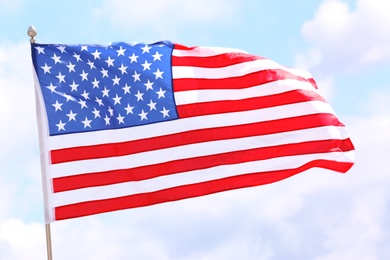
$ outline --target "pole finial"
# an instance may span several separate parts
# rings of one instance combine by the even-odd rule
[[[31,43],[35,43],[35,38],[34,38],[37,34],[36,28],[35,27],[31,25],[31,27],[30,25],[27,31],[27,35],[31,37],[30,41]]]

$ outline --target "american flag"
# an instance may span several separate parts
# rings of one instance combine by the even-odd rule
[[[266,184],[281,180],[313,167],[319,167],[345,173],[354,163],[354,147],[343,124],[339,121],[332,109],[320,94],[312,77],[308,72],[284,67],[271,60],[235,49],[212,47],[192,47],[164,42],[150,44],[121,42],[105,46],[97,45],[32,44],[32,56],[36,78],[37,115],[40,141],[42,171],[44,183],[45,215],[47,222],[149,205],[205,195],[217,192]]]

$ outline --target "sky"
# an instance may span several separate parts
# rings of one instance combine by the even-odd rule
[[[316,80],[319,88],[342,122],[346,125],[356,149],[356,163],[350,171],[344,174],[322,169],[313,169],[273,184],[225,192],[197,198],[55,222],[51,226],[54,259],[161,259],[187,260],[274,259],[314,259],[318,260],[339,259],[390,259],[390,167],[388,163],[390,152],[390,84],[387,77],[390,71],[390,2],[386,0],[195,0],[92,1],[0,0],[0,260],[46,259],[45,233],[37,126],[35,112],[35,101],[29,40],[26,29],[33,24],[38,30],[37,43],[105,43],[121,41],[150,43],[162,40],[168,40],[190,46],[215,46],[237,48],[271,59],[286,66],[308,70]]]

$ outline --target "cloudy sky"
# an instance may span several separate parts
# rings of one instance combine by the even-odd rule
[[[313,74],[321,91],[348,129],[357,151],[356,165],[345,175],[317,168],[274,184],[226,192],[193,199],[51,223],[54,259],[167,259],[194,260],[267,259],[390,259],[390,165],[390,84],[388,78],[390,71],[390,2],[386,0],[192,0],[150,0],[134,1],[118,0],[54,1],[0,0],[0,248],[0,259],[45,259],[46,255],[43,204],[35,110],[35,102],[29,41],[26,32],[29,25],[34,25],[38,29],[37,43],[106,43],[116,41],[135,41],[149,43],[161,40],[170,40],[181,44],[229,47],[237,48],[272,59],[286,66],[307,69]]]

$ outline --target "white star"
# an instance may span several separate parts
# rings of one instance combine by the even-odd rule
[[[163,78],[162,75],[164,72],[161,72],[158,68],[157,71],[152,74],[155,74],[156,78],[156,79],[161,78],[162,79]]]
[[[95,100],[97,102],[99,106],[103,106],[104,105],[101,98],[100,100],[97,96]]]
[[[113,87],[115,85],[119,85],[119,82],[121,78],[118,78],[116,74],[114,79],[112,79],[113,81]]]
[[[146,52],[149,53],[149,50],[152,48],[147,45],[146,45],[142,48],[141,48],[143,51],[142,55],[143,54]]]
[[[87,51],[88,51],[88,46],[83,45],[82,47],[81,45],[81,51],[84,51],[82,50]]]
[[[38,47],[35,47],[38,52],[38,54],[43,53],[41,54],[46,54],[44,52],[44,48],[42,47],[36,46]]]
[[[109,93],[110,90],[105,87],[103,91],[102,90],[103,96],[102,97],[106,96],[109,97],[108,91]]]
[[[87,80],[88,81],[87,75],[88,77],[88,73],[86,73],[83,69],[82,74],[78,74],[82,77],[82,81]]]
[[[118,114],[118,117],[115,118],[117,119],[119,124],[123,123],[124,125],[124,118],[125,117],[121,116],[121,114]]]
[[[120,68],[117,69],[121,70],[123,76],[124,73],[128,74],[127,73],[126,69],[129,67],[123,65],[123,63],[122,63]]]
[[[146,86],[146,90],[150,89],[153,90],[153,87],[152,87],[154,83],[155,82],[150,82],[148,78],[148,82],[144,84]]]
[[[130,90],[131,86],[128,86],[126,82],[125,87],[121,88],[124,90],[124,96],[127,92],[128,93],[130,94]]]
[[[89,97],[89,93],[86,92],[86,90],[84,90],[83,94],[80,95],[83,96],[85,100],[91,99]]]
[[[97,81],[96,77],[93,82],[90,82],[93,84],[93,88],[99,88],[99,82],[101,81]]]
[[[116,97],[114,99],[113,97],[114,102],[114,106],[116,104],[121,104],[120,101],[122,97],[119,97],[116,93]]]
[[[94,53],[91,54],[93,55],[95,60],[98,59],[100,59],[100,56],[101,52],[98,52],[97,48]]]
[[[156,53],[153,55],[152,56],[154,57],[154,61],[159,60],[161,61],[161,56],[163,56],[163,54],[159,54],[157,50]]]
[[[95,64],[94,66],[94,62],[93,62],[89,60],[88,60],[87,64],[89,65],[91,70],[94,68],[96,69]]]
[[[119,58],[120,55],[124,56],[124,51],[125,53],[126,49],[123,49],[121,45],[119,50],[117,50],[118,56]]]
[[[129,113],[133,114],[133,108],[135,107],[130,106],[130,105],[129,103],[125,109],[127,112],[127,116]]]
[[[62,52],[60,53],[67,53],[65,50],[65,46],[59,46],[56,48]]]
[[[110,119],[107,114],[104,119],[105,120],[105,124],[108,125],[110,125]]]
[[[88,120],[88,119],[86,116],[84,121],[80,121],[84,124],[84,128],[88,127],[91,128],[90,122],[91,124],[92,120]]]
[[[134,73],[135,74],[131,76],[134,77],[134,82],[139,81],[140,81],[140,75],[142,74],[137,74],[136,70]]]
[[[140,93],[139,89],[137,94],[134,95],[137,97],[137,101],[142,100],[143,100],[143,94],[145,93]]]
[[[101,118],[100,113],[100,111],[96,109],[96,108],[95,106],[94,111],[91,112],[95,115],[95,118],[99,117],[100,118]]]
[[[81,101],[77,102],[81,105],[81,109],[85,107],[86,108],[88,108],[86,104],[86,101],[84,101],[80,99],[79,100]]]
[[[79,55],[75,53],[74,52],[73,56],[76,60],[78,62],[83,60],[79,57],[81,56]]]
[[[102,78],[107,77],[108,77],[108,70],[105,70],[103,67],[101,73],[103,74],[102,77]]]
[[[79,84],[75,84],[74,80],[73,83],[70,85],[72,93],[73,91],[77,91],[77,86],[78,88]]]
[[[50,69],[53,67],[48,66],[45,62],[45,66],[41,66],[41,67],[44,71],[45,74],[48,73],[50,74]]]
[[[53,57],[50,57],[53,59],[55,63],[55,64],[60,63],[62,62],[60,60],[61,56],[56,56],[56,54],[54,54]]]
[[[62,123],[61,119],[58,125],[57,123],[56,126],[58,127],[58,131],[63,130],[65,131],[64,125],[65,127],[66,123]]]
[[[167,117],[165,116],[170,117],[168,113],[169,113],[170,110],[167,110],[164,106],[162,111],[159,111],[163,114],[163,118]]]
[[[59,73],[56,77],[58,78],[60,83],[63,82],[65,82],[64,77],[65,79],[65,75],[62,75],[60,71]]]
[[[68,63],[70,64],[66,65],[68,67],[69,71],[69,73],[72,71],[76,72],[75,71],[75,65],[70,62]]]
[[[111,59],[111,57],[107,57],[109,58],[105,61],[108,65],[108,67],[113,66],[115,65],[113,65],[114,59]]]
[[[145,63],[144,64],[140,64],[145,68],[143,69],[145,72],[146,69],[150,70],[150,65],[153,63],[148,63],[145,59]]]
[[[137,62],[137,58],[140,56],[136,56],[133,52],[132,56],[129,56],[129,57],[131,61],[131,63],[136,62]]]
[[[156,103],[151,100],[150,99],[150,103],[148,104],[146,104],[150,107],[150,111],[154,110],[152,109],[156,110],[156,104],[158,103]]]
[[[52,104],[53,107],[55,107],[55,111],[60,110],[62,111],[61,105],[62,107],[63,103],[59,103],[57,99],[55,104]]]
[[[145,119],[145,120],[149,120],[147,118],[147,114],[149,113],[145,112],[144,111],[143,109],[142,112],[139,114],[137,114],[141,117],[141,121]]]
[[[158,95],[158,99],[162,98],[161,97],[165,98],[165,92],[167,91],[163,91],[160,87],[160,90],[157,92],[156,92]]]
[[[108,107],[108,111],[110,114],[110,116],[114,116],[114,112],[113,114],[114,110],[110,107]]]
[[[45,87],[51,90],[51,93],[53,93],[57,87],[57,86],[52,85],[52,83],[50,83],[50,86]]]
[[[76,118],[75,118],[77,114],[78,113],[73,113],[71,109],[69,114],[65,114],[69,117],[69,121],[73,120],[76,121]]]

